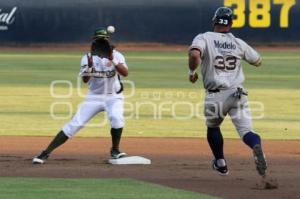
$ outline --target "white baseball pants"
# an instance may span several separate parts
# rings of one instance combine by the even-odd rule
[[[87,99],[82,103],[74,116],[71,121],[64,126],[62,130],[64,131],[65,135],[69,137],[69,138],[75,136],[78,131],[84,127],[86,123],[90,120],[97,114],[100,112],[106,111],[109,120],[112,128],[123,128],[124,126],[124,118],[123,114],[124,110],[124,99],[122,98],[95,98],[88,96],[87,95]]]

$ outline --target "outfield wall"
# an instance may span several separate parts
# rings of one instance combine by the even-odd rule
[[[2,44],[7,43],[25,43],[44,42],[48,43],[57,42],[88,42],[91,34],[96,27],[110,25],[114,25],[117,31],[114,37],[115,41],[130,42],[151,42],[174,43],[184,44],[189,43],[197,33],[211,30],[211,19],[217,6],[229,5],[236,10],[237,17],[233,33],[251,42],[264,43],[288,42],[293,43],[300,41],[300,22],[296,19],[300,19],[300,0],[259,0],[257,5],[257,0],[153,0],[0,0],[0,41]],[[230,2],[236,2],[231,6]]]

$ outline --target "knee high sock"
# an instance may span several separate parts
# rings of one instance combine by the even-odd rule
[[[123,129],[124,128],[117,128],[119,129],[111,128],[112,145],[112,149],[117,149],[118,151],[119,147],[120,142]]]
[[[52,141],[49,145],[45,151],[45,152],[49,154],[55,149],[64,143],[68,140],[68,137],[64,134],[65,133],[61,130]]]
[[[261,144],[261,141],[260,136],[255,133],[251,132],[249,132],[243,136],[243,140],[245,144],[246,144],[252,149],[255,145],[260,144]]]
[[[214,156],[216,160],[220,159],[224,159],[223,146],[223,137],[222,135],[219,127],[212,128],[208,127],[207,130],[207,139]]]

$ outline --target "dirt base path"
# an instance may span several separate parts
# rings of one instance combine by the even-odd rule
[[[177,188],[194,191],[227,198],[243,198],[247,199],[260,198],[295,198],[299,196],[300,180],[300,154],[299,141],[264,141],[264,146],[269,164],[269,173],[278,180],[279,185],[279,189],[271,190],[259,190],[255,188],[260,179],[256,172],[252,157],[251,151],[239,140],[225,140],[225,151],[230,172],[230,176],[222,177],[210,169],[211,155],[208,145],[204,139],[170,138],[124,138],[122,144],[122,149],[131,155],[140,155],[152,159],[152,164],[145,166],[113,166],[106,163],[107,158],[110,145],[110,139],[106,138],[76,138],[71,140],[52,154],[46,165],[31,165],[31,158],[38,153],[47,145],[51,138],[47,137],[18,137],[2,136],[0,139],[0,176],[19,176],[42,177],[77,178],[132,178]]]

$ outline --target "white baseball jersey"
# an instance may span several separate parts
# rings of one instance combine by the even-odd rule
[[[120,76],[116,70],[115,66],[113,65],[111,61],[105,58],[101,58],[98,56],[94,56],[92,57],[93,61],[93,75],[88,82],[89,89],[91,94],[101,95],[105,95],[118,94],[122,92],[122,85],[120,81]],[[113,50],[113,55],[114,59],[118,60],[118,62],[123,64],[126,68],[127,66],[124,56],[119,52],[117,50]],[[84,75],[84,70],[88,64],[88,59],[87,55],[84,55],[81,60],[81,67],[79,75],[82,76]]]
[[[100,112],[106,111],[109,120],[112,128],[123,128],[125,123],[123,114],[124,110],[124,98],[122,94],[122,86],[117,72],[115,66],[111,62],[111,61],[105,58],[101,58],[97,56],[93,56],[93,75],[90,79],[88,83],[90,91],[86,99],[80,106],[76,113],[70,122],[69,122],[62,128],[66,136],[71,137],[75,136],[87,123],[93,117]],[[126,67],[127,67],[124,56],[118,51],[114,50],[113,53],[114,59],[116,59]],[[81,62],[81,69],[79,75],[82,76],[88,64],[88,59],[87,55],[83,55]],[[98,98],[99,94],[102,97]]]
[[[260,59],[260,55],[251,47],[247,43],[240,39],[233,36],[233,34],[229,33],[206,32],[206,33],[197,35],[194,39],[189,49],[196,49],[200,50],[202,62],[201,67],[201,71],[203,78],[204,88],[213,90],[216,89],[228,89],[237,87],[242,85],[245,78],[243,72],[241,64],[241,59],[245,60],[249,63],[256,63]]]

